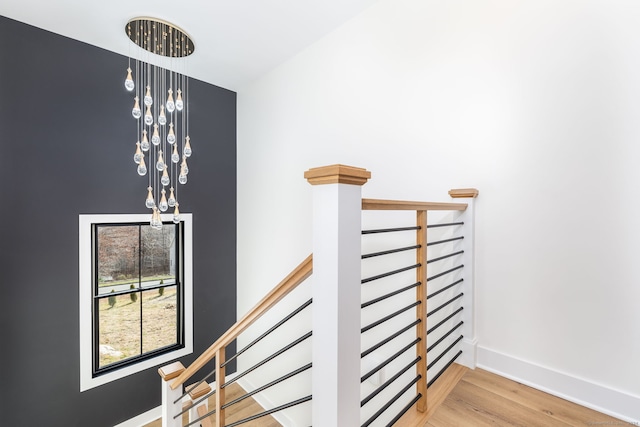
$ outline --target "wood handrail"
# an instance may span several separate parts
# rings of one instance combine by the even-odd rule
[[[396,200],[372,199],[362,199],[362,210],[411,210],[418,211],[441,210],[450,210],[463,211],[467,209],[467,204],[465,203],[428,202],[406,201]]]
[[[205,365],[213,359],[218,351],[222,350],[235,339],[241,333],[257,320],[273,306],[312,274],[313,268],[313,256],[310,255],[301,263],[271,291],[246,314],[230,328],[206,350],[183,372],[171,383],[170,388],[175,389],[185,382]]]

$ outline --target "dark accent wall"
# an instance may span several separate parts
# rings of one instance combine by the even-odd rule
[[[128,58],[0,16],[0,348],[0,424],[8,426],[112,426],[160,405],[160,380],[155,368],[81,393],[79,387],[78,215],[82,213],[145,213],[146,178],[138,176],[132,158],[135,147],[135,123],[130,114],[132,98],[123,85]],[[236,93],[192,79],[190,89],[190,132],[193,155],[190,159],[189,183],[180,189],[180,211],[194,213],[194,355],[181,360],[186,366],[236,320]]]

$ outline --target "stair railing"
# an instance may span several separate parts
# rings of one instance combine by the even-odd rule
[[[373,264],[366,270],[379,270],[362,278],[363,294],[367,294],[363,303],[363,350],[361,354],[363,361],[362,389],[363,427],[374,425],[394,425],[409,410],[424,414],[428,408],[427,390],[463,352],[459,349],[463,336],[452,337],[453,331],[460,330],[464,322],[460,319],[465,303],[472,312],[472,298],[463,303],[464,291],[460,290],[466,261],[469,272],[467,279],[468,288],[472,289],[473,209],[472,199],[478,194],[477,189],[451,190],[450,195],[470,199],[469,203],[441,203],[362,199],[362,211],[375,211],[414,212],[415,223],[388,224],[388,219],[384,227],[363,230],[363,263]],[[427,239],[427,230],[446,230],[457,235],[431,239]],[[391,248],[383,239],[376,243],[370,239],[393,234],[407,236],[393,239]],[[446,263],[455,266],[435,269],[435,274],[427,275],[428,266]],[[443,342],[450,345],[436,357],[433,349]],[[432,283],[454,276],[451,285],[444,286]],[[455,321],[459,322],[448,333],[442,326]],[[440,316],[437,322],[427,324],[427,318],[433,319],[437,312]],[[457,293],[451,298],[441,299],[453,290]],[[437,303],[427,305],[427,299],[435,297]],[[442,358],[458,348],[454,356],[448,359]],[[440,217],[429,222],[430,213]],[[376,332],[374,339],[365,339],[372,332]],[[406,215],[402,216],[401,221],[407,221]],[[366,289],[375,285],[376,290]],[[415,296],[408,295],[413,291]]]
[[[292,373],[311,368],[312,394],[291,402],[290,406],[311,400],[312,412],[310,419],[315,427],[345,427],[383,425],[375,419],[404,394],[404,407],[386,425],[391,426],[410,410],[424,414],[428,407],[427,389],[455,360],[468,366],[475,365],[474,350],[464,359],[458,352],[428,383],[428,335],[434,327],[427,329],[427,318],[433,311],[427,312],[427,282],[449,274],[445,272],[427,278],[427,264],[447,258],[459,258],[465,266],[462,280],[435,292],[433,297],[457,286],[464,288],[463,295],[453,301],[465,300],[464,326],[455,326],[453,330],[465,329],[464,344],[473,343],[473,202],[478,190],[450,190],[451,197],[465,199],[455,203],[439,203],[362,199],[361,188],[370,178],[370,173],[364,169],[341,165],[309,169],[304,176],[313,187],[312,229],[313,253],[250,311],[215,342],[186,369],[176,364],[158,370],[163,379],[163,427],[181,426],[176,415],[187,411],[194,412],[189,425],[207,422],[207,415],[216,412],[216,427],[241,425],[244,421],[225,425],[225,384],[226,349],[240,334],[313,273],[312,294],[312,329],[303,340],[313,336],[311,363],[301,367]],[[415,348],[415,362],[408,367],[416,371],[416,377],[370,418],[367,414],[362,425],[361,383],[385,367],[381,364],[364,372],[361,359],[367,356],[361,347],[361,334],[377,326],[361,325],[361,307],[377,303],[361,301],[362,273],[362,211],[414,211],[416,223],[409,228],[415,230],[415,263],[409,270],[415,270],[415,284],[390,292],[395,295],[415,288],[415,300],[407,310],[414,310],[414,319],[409,327],[415,330],[414,342],[403,350]],[[427,228],[465,228],[465,236],[463,242],[465,249],[452,255],[429,257]],[[215,366],[213,373],[183,390],[184,384],[197,372],[212,361]],[[453,212],[459,217],[450,223],[427,221],[428,212]],[[215,397],[215,408],[211,411],[197,403],[208,397]],[[183,410],[182,399],[192,393],[201,397]],[[211,375],[215,375],[215,390],[203,392]],[[440,338],[429,344],[429,351],[448,337]],[[416,391],[415,396],[408,399],[404,393],[413,387]],[[444,312],[453,305],[449,302],[435,311]],[[444,355],[440,355],[436,361],[432,356],[431,365],[437,364]],[[464,338],[460,338],[442,354],[445,354]],[[395,338],[388,336],[377,348]],[[288,405],[267,410],[270,414]],[[443,324],[454,317],[450,316],[438,323]],[[418,425],[402,421],[400,425]],[[311,304],[309,300],[299,310]]]
[[[215,427],[238,425],[242,423],[226,424],[225,409],[236,401],[227,402],[225,398],[225,389],[228,384],[238,378],[237,374],[233,380],[226,380],[226,365],[231,360],[266,336],[281,324],[289,320],[310,305],[312,301],[307,301],[278,324],[227,359],[226,349],[246,330],[313,273],[313,257],[310,255],[301,263],[284,279],[246,314],[230,328],[192,363],[185,369],[179,361],[159,369],[159,373],[163,381],[162,427],[183,427],[182,414],[189,411],[189,421],[187,425],[210,425],[209,417],[215,413]],[[207,376],[184,388],[185,383],[210,362],[214,362],[214,368]],[[311,336],[310,331],[293,343],[263,360],[259,365],[263,364]],[[263,416],[281,409],[310,400],[312,396],[306,396],[288,405],[259,414]],[[309,363],[284,377],[289,377],[310,368]],[[207,402],[209,398],[215,399],[214,409],[208,408]],[[215,389],[212,390],[208,383],[211,378],[215,378]],[[182,407],[186,398],[186,407]],[[249,393],[246,398],[255,393]],[[279,381],[274,381],[272,385]]]

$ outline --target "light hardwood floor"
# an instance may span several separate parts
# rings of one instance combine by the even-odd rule
[[[430,427],[481,426],[524,426],[528,427],[567,426],[610,425],[629,425],[619,420],[516,382],[480,369],[467,371],[452,391],[435,411],[424,426]]]
[[[503,426],[540,427],[595,426],[599,425],[620,426],[629,424],[617,419],[480,369],[470,370],[455,364],[429,390],[430,399],[432,406],[427,413],[409,412],[397,423],[395,427],[482,427],[486,426],[499,427]],[[250,398],[229,408],[227,424],[263,410],[257,402]],[[242,427],[280,427],[279,423],[269,415],[242,425]],[[227,391],[227,398],[231,400],[245,393],[240,387],[234,384]],[[157,420],[144,427],[161,427],[161,421]],[[444,384],[452,384],[452,388]]]

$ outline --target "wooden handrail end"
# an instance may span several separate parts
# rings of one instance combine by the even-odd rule
[[[304,176],[311,185],[317,185],[339,183],[357,185],[364,185],[371,176],[371,172],[363,168],[356,167],[339,164],[330,165],[322,167],[312,168],[305,172]]]
[[[180,361],[177,361],[162,367],[158,369],[158,372],[164,381],[168,381],[177,377],[186,369]]]
[[[476,198],[480,191],[474,188],[464,188],[462,189],[453,189],[448,192],[451,198]]]

